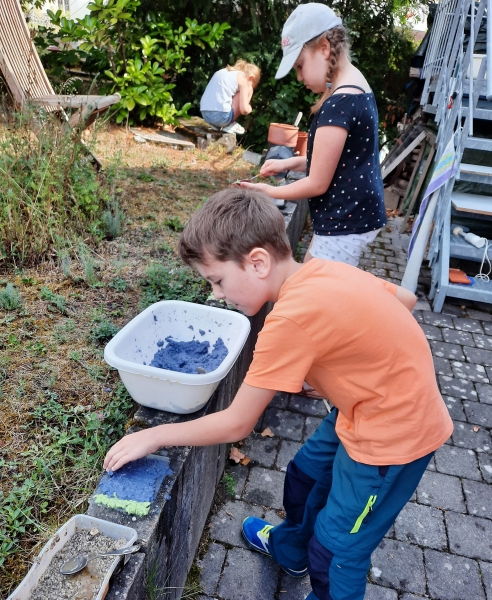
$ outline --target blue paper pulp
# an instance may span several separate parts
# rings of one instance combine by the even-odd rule
[[[118,470],[111,474],[107,473],[103,476],[95,493],[98,494],[104,494],[111,498],[116,497],[121,500],[133,500],[139,502],[152,502],[155,498],[162,482],[167,474],[173,474],[167,462],[163,460],[150,456],[128,463]]]
[[[159,341],[156,345],[160,348],[155,354],[150,364],[152,366],[164,369],[193,374],[197,374],[197,367],[204,369],[207,373],[216,370],[227,355],[228,350],[220,336],[216,341],[211,351],[209,352],[210,344],[207,340],[202,342],[194,340],[188,342],[177,341],[170,337],[165,338],[167,345],[162,348],[163,342]]]

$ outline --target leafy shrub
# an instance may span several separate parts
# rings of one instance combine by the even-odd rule
[[[55,12],[48,10],[53,28],[41,28],[36,42],[42,51],[61,40],[64,45],[61,53],[46,53],[43,58],[47,64],[60,73],[66,67],[83,64],[84,70],[94,73],[104,73],[106,79],[99,81],[99,86],[103,92],[118,92],[122,99],[116,106],[116,121],[120,123],[126,121],[132,123],[149,119],[158,119],[166,123],[178,123],[178,117],[186,116],[190,104],[187,100],[179,110],[174,104],[171,92],[176,86],[175,77],[186,71],[191,58],[187,54],[188,48],[193,45],[203,49],[207,46],[213,48],[230,26],[226,23],[201,24],[195,19],[185,18],[185,25],[173,26],[162,13],[139,12],[140,0],[93,0],[89,5],[90,13],[82,19],[70,20],[63,16],[62,9]],[[81,40],[81,44],[75,49],[67,44]]]
[[[33,109],[20,113],[11,112],[9,127],[0,131],[0,261],[18,264],[34,263],[45,257],[53,246],[59,246],[59,239],[75,242],[79,235],[96,241],[99,219],[103,208],[106,204],[108,192],[104,176],[98,175],[84,148],[67,128],[61,127],[57,118]],[[32,133],[32,122],[37,122],[39,127],[35,137]]]
[[[145,277],[141,280],[140,285],[142,289],[141,303],[143,308],[161,300],[182,300],[192,302],[203,303],[207,299],[208,293],[208,284],[200,277],[187,267],[177,266],[167,267],[159,263],[153,263],[147,270]]]
[[[123,279],[119,277],[115,277],[109,284],[109,286],[117,291],[118,291],[122,292],[126,290],[128,286],[128,283]]]
[[[60,313],[65,314],[67,310],[65,296],[55,293],[47,287],[43,286],[40,293],[40,299],[44,300],[57,309]]]
[[[12,283],[8,283],[5,288],[0,290],[0,306],[5,310],[15,310],[21,307],[21,303],[20,294],[18,290],[14,287]]]
[[[120,329],[115,325],[108,321],[104,321],[97,324],[92,330],[90,335],[90,339],[94,342],[99,343],[103,343],[108,341],[118,333]]]

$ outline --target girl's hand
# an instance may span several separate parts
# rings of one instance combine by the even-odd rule
[[[256,191],[262,192],[272,197],[273,197],[273,189],[274,190],[278,189],[274,186],[262,183],[257,183],[241,182],[240,186],[255,190]]]
[[[106,455],[103,466],[106,471],[116,471],[127,463],[144,457],[158,450],[160,446],[156,439],[155,433],[150,429],[146,429],[126,436],[113,445]]]
[[[268,159],[262,166],[260,171],[260,175],[267,177],[288,170],[285,163],[285,159]]]

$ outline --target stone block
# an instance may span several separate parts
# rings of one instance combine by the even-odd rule
[[[430,344],[433,355],[437,357],[455,360],[465,360],[465,356],[460,346],[456,344],[452,344],[444,342],[436,341],[431,341]]]
[[[480,402],[464,401],[463,404],[468,421],[473,424],[488,428],[492,428],[492,405]]]
[[[482,322],[482,326],[484,331],[486,335],[492,335],[492,323]]]
[[[395,522],[395,536],[397,540],[417,544],[424,547],[438,549],[447,549],[447,544],[446,535],[442,512],[438,509],[409,502],[403,509],[398,516]]]
[[[366,593],[363,600],[398,600],[398,596],[397,591],[392,589],[368,583],[366,590]]]
[[[477,515],[485,518],[492,519],[492,485],[469,480],[465,480],[463,484],[468,510],[473,515]]]
[[[445,515],[449,540],[449,544],[451,552],[467,557],[481,559],[487,561],[492,561],[492,521],[478,517],[459,514],[449,511]]]
[[[412,312],[413,315],[416,320],[420,323],[424,323],[424,318],[423,314],[424,314],[422,310],[414,309]]]
[[[455,304],[445,301],[441,312],[444,314],[446,314],[459,317],[466,317],[466,312],[459,306]]]
[[[478,396],[479,401],[486,404],[492,404],[492,385],[476,383],[475,386]]]
[[[447,342],[464,346],[468,346],[475,347],[475,342],[472,334],[468,332],[458,330],[443,328],[442,334],[445,341]]]
[[[249,516],[255,516],[263,519],[264,513],[263,508],[256,506],[251,506],[245,502],[239,501],[229,501],[221,508],[217,514],[212,517],[210,527],[210,536],[213,540],[233,546],[246,548],[242,535],[242,522]]]
[[[492,315],[491,313],[484,310],[476,310],[468,307],[467,312],[469,317],[473,319],[478,319],[476,320],[491,322],[492,320]]]
[[[425,311],[423,315],[425,323],[429,325],[446,328],[454,329],[454,325],[452,317],[448,315],[439,313],[429,312]]]
[[[484,332],[481,324],[478,320],[466,318],[457,317],[453,317],[453,321],[454,323],[455,329],[468,332],[475,333],[483,334]]]
[[[290,410],[299,412],[306,415],[310,415],[323,418],[327,416],[328,412],[326,406],[322,400],[309,398],[295,395],[292,395],[290,399],[288,407]]]
[[[416,546],[399,541],[384,538],[372,556],[370,575],[372,582],[378,584],[403,591],[419,593],[424,594],[426,589],[425,582],[425,576],[422,550]]]
[[[251,470],[244,498],[247,502],[277,509],[283,509],[283,486],[285,475],[281,472],[265,469],[258,467],[251,468]]]
[[[463,406],[463,401],[457,398],[453,398],[452,396],[444,396],[443,398],[448,410],[451,417],[454,421],[467,421]]]
[[[436,508],[447,510],[453,510],[457,512],[465,512],[466,508],[463,496],[460,478],[426,470],[417,488],[417,498],[419,503],[432,506]]]
[[[295,441],[301,441],[305,417],[299,414],[290,411],[271,408],[268,408],[265,413],[262,425],[264,428],[269,427],[276,436]]]
[[[426,325],[425,323],[420,325],[425,335],[428,340],[432,340],[443,341],[441,330],[440,328],[430,325]]]
[[[273,598],[276,591],[280,574],[280,568],[269,558],[258,553],[240,548],[234,548],[228,551],[225,565],[219,586],[218,595],[224,600],[248,600],[264,598]]]
[[[225,473],[232,477],[234,481],[234,494],[237,500],[239,499],[243,493],[247,477],[249,473],[249,469],[247,467],[240,464],[236,464],[232,461],[229,461],[229,464],[226,466]]]
[[[478,467],[476,454],[472,450],[468,450],[448,445],[444,445],[437,449],[435,455],[435,460],[437,471],[446,474],[481,481],[481,476]]]
[[[305,424],[305,428],[303,441],[306,441],[316,430],[322,421],[323,419],[318,418],[309,416],[310,417],[306,417]]]
[[[285,471],[289,463],[294,457],[303,444],[286,440],[281,441],[280,449],[278,453],[276,462],[277,466],[280,470]]]
[[[478,460],[483,479],[489,483],[492,483],[492,456],[487,453],[482,453],[478,455]]]
[[[475,432],[475,426],[463,423],[456,423],[455,428],[452,434],[452,439],[454,444],[459,447],[474,450],[479,453],[482,452],[488,452],[492,450],[492,441],[489,432],[482,428]]]
[[[442,394],[467,400],[476,400],[477,397],[477,393],[474,388],[472,383],[470,381],[458,379],[446,376],[438,376],[439,387]]]
[[[248,457],[255,463],[268,468],[274,465],[280,440],[276,438],[263,437],[259,434],[254,434],[249,436],[239,450]]]
[[[488,350],[492,350],[492,336],[483,335],[479,334],[472,334],[475,345],[478,348]]]
[[[464,353],[468,361],[468,362],[486,366],[492,366],[492,351],[484,349],[478,348],[464,347]],[[487,336],[483,336],[484,338]]]
[[[288,407],[290,395],[284,392],[277,392],[269,404],[269,408],[274,408],[285,409]]]
[[[209,546],[207,552],[202,560],[196,562],[201,570],[200,577],[200,585],[204,593],[210,596],[215,595],[222,570],[226,554],[226,549],[223,545],[212,542]]]
[[[461,379],[473,381],[481,383],[489,383],[489,379],[485,369],[482,365],[476,364],[470,364],[457,361],[454,361],[450,363],[456,378]]]
[[[487,600],[492,600],[492,563],[488,563],[480,561],[479,563],[482,576],[482,580],[486,591],[486,596]]]
[[[291,577],[282,571],[279,596],[280,600],[305,600],[307,596],[311,591],[309,576],[299,579]]]
[[[118,574],[112,580],[110,589],[104,599],[108,600],[139,600],[142,598],[141,592],[145,584],[145,564],[144,566],[145,556],[143,553],[136,553],[131,558]]]
[[[453,372],[450,365],[450,361],[444,358],[434,356],[433,358],[434,368],[436,375],[442,375],[451,377],[453,376]]]
[[[429,592],[432,598],[437,598],[440,600],[459,600],[464,599],[485,600],[485,597],[482,586],[477,562],[460,556],[454,556],[450,554],[429,550],[425,550],[425,559]]]

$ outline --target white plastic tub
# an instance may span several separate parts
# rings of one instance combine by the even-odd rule
[[[78,530],[90,530],[95,527],[104,535],[117,540],[123,538],[127,540],[126,548],[134,544],[137,538],[137,533],[135,529],[79,513],[74,516],[60,528],[44,547],[24,579],[14,592],[6,600],[28,600],[32,592],[47,569],[53,557],[70,539]],[[111,564],[103,581],[96,600],[103,600],[108,592],[110,579],[121,557],[117,557]],[[124,557],[125,561],[131,559],[131,555]]]
[[[104,356],[106,362],[117,369],[123,382],[133,399],[141,405],[180,414],[189,414],[202,408],[232,367],[244,345],[250,330],[249,320],[242,314],[224,309],[180,301],[171,300],[155,303],[146,309],[126,325],[106,346]],[[188,374],[149,366],[158,348],[157,343],[169,336],[178,341],[190,341],[196,339],[209,342],[211,348],[220,336],[228,350],[228,354],[218,368],[206,374]],[[200,329],[205,332],[204,336],[199,334]]]

